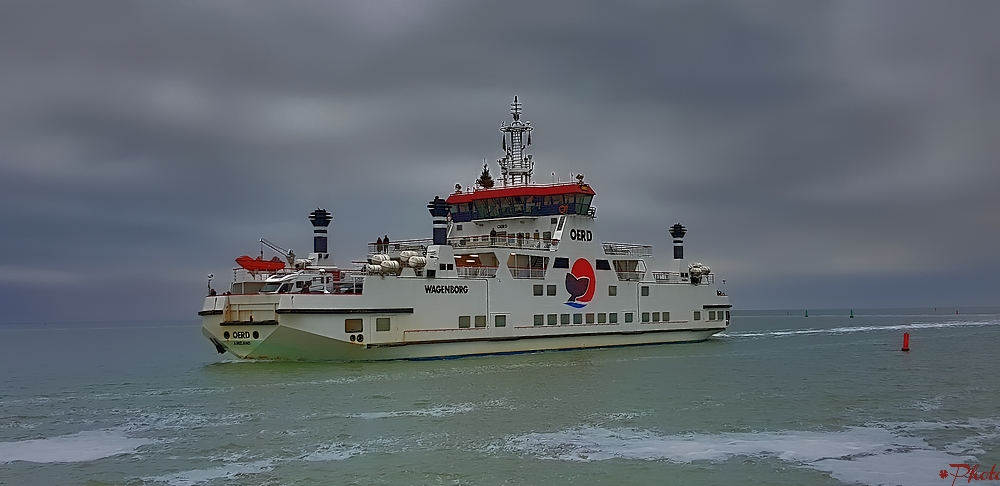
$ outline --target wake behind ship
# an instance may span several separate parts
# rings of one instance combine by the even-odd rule
[[[497,161],[501,172],[497,183],[485,165],[475,187],[464,191],[460,185],[445,199],[436,196],[427,206],[432,216],[433,238],[397,241],[379,240],[369,244],[366,261],[350,269],[339,269],[329,257],[326,234],[333,217],[321,208],[309,215],[314,229],[314,250],[305,260],[261,238],[261,243],[279,252],[285,258],[239,257],[230,290],[219,296],[211,291],[202,308],[203,332],[219,352],[250,359],[337,360],[415,359],[550,350],[701,341],[729,327],[731,306],[709,267],[685,260],[683,240],[687,230],[678,223],[669,228],[673,244],[672,260],[655,262],[651,245],[603,242],[599,236],[593,189],[580,174],[571,183],[533,184],[534,160],[525,151],[531,144],[532,124],[521,120],[522,107],[516,97],[511,105],[512,123],[501,123],[504,156]]]

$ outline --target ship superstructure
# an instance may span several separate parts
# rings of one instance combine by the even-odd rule
[[[730,307],[728,296],[715,285],[715,275],[707,266],[685,260],[683,240],[687,230],[678,223],[669,228],[673,244],[672,259],[655,262],[652,246],[601,241],[596,223],[595,192],[580,174],[572,182],[533,184],[534,161],[525,151],[531,140],[531,123],[521,121],[522,107],[516,97],[511,105],[512,123],[500,125],[503,138],[499,185],[493,181],[486,166],[475,187],[464,190],[459,186],[447,198],[435,197],[427,206],[432,218],[432,238],[369,243],[365,264],[342,270],[331,262],[327,246],[327,230],[333,217],[321,208],[309,215],[314,228],[314,251],[304,259],[261,239],[288,260],[240,257],[229,292],[207,296],[202,311],[203,331],[221,353],[229,352],[241,358],[328,360],[411,359],[563,349],[700,341],[729,327]]]

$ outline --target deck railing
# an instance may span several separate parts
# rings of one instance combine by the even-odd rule
[[[641,281],[644,277],[646,272],[644,271],[616,271],[617,276],[620,281]]]
[[[512,278],[519,279],[544,279],[546,271],[545,269],[533,268],[516,268],[509,268]]]
[[[325,290],[330,293],[345,294],[362,294],[365,271],[361,270],[339,270],[325,269],[321,274],[318,269],[306,269],[305,274],[314,278],[311,292],[319,293]],[[233,272],[233,282],[230,288],[230,293],[238,295],[257,294],[267,278],[277,275],[289,275],[303,270],[287,268],[274,272],[250,272],[242,268],[235,268]],[[297,293],[300,289],[296,289],[293,293]]]
[[[606,255],[626,256],[651,257],[653,248],[651,245],[643,245],[627,243],[605,242],[601,242]]]
[[[558,240],[527,237],[518,238],[514,235],[499,236],[481,235],[464,236],[448,238],[447,243],[457,249],[472,249],[495,248],[522,249],[553,250],[558,247]],[[368,259],[377,254],[388,254],[395,257],[404,250],[415,251],[420,255],[424,255],[428,246],[433,245],[433,238],[393,241],[388,244],[368,243]]]
[[[474,267],[456,267],[457,274],[459,277],[472,278],[494,278],[499,267],[493,266],[480,266]]]
[[[472,249],[489,248],[552,250],[558,247],[558,240],[524,237],[518,238],[513,235],[499,236],[480,235],[455,238],[449,238],[448,243],[457,249],[468,248]]]
[[[674,272],[666,271],[668,272],[654,271],[652,275],[655,281],[659,283],[690,283],[690,279],[686,273],[682,274],[679,272]],[[715,274],[708,274],[700,277],[700,284],[715,284]]]

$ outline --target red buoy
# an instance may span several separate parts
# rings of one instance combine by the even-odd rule
[[[904,333],[903,340],[903,345],[901,351],[908,352],[909,350],[909,337],[910,337],[909,333]]]

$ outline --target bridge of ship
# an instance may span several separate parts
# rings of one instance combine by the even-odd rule
[[[591,204],[595,193],[589,184],[578,183],[547,185],[529,185],[475,190],[467,192],[458,192],[449,196],[446,202],[449,204],[451,220],[458,223],[486,219],[527,216],[532,217],[536,216],[579,215],[592,218],[596,216],[596,210]]]

